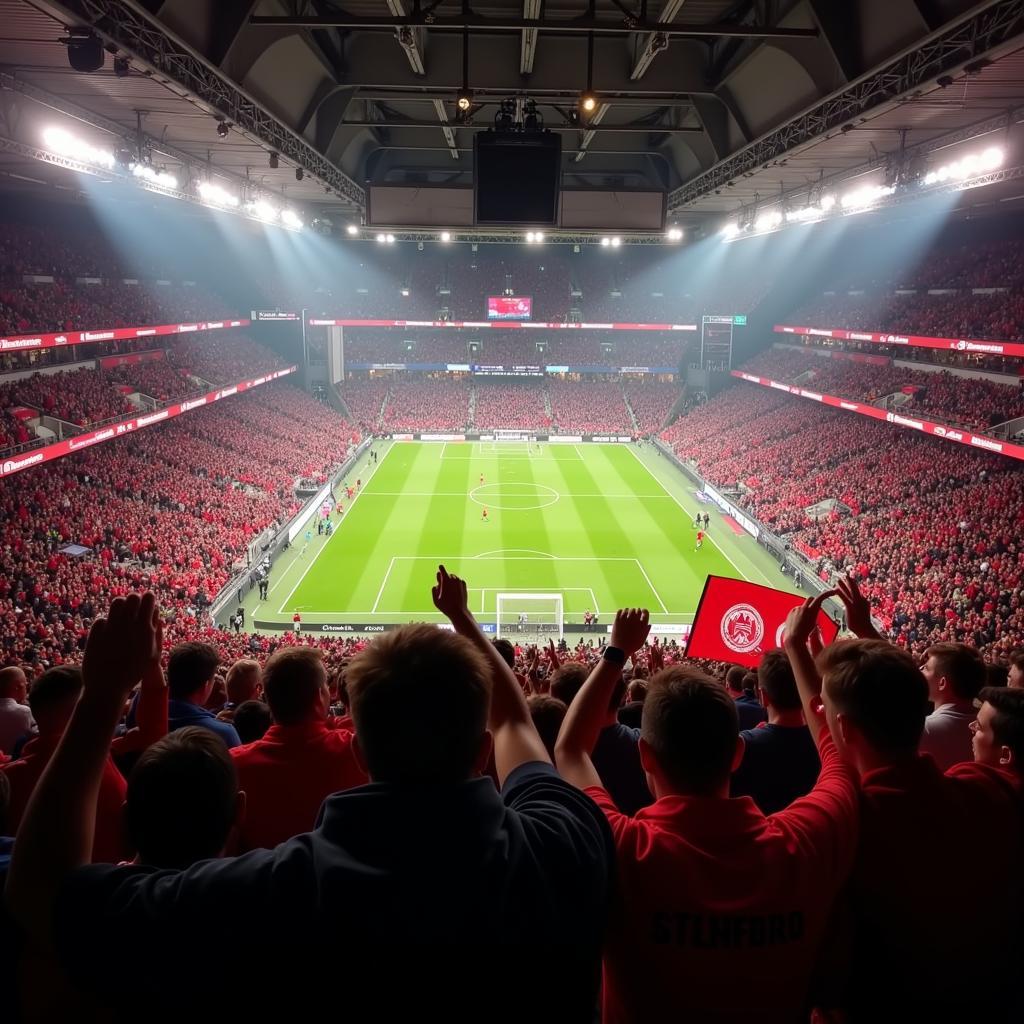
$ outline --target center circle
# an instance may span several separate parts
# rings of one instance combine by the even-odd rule
[[[539,510],[554,504],[561,496],[557,491],[546,485],[524,482],[481,484],[469,492],[470,499],[480,506],[497,510]]]

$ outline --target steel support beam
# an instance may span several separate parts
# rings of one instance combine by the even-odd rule
[[[365,206],[365,191],[296,132],[273,115],[260,103],[132,0],[42,0],[42,5],[67,24],[88,24],[106,42],[117,47],[148,68],[158,81],[163,80],[197,104],[230,121],[236,129],[297,166],[345,199],[361,208]]]
[[[724,37],[793,39],[817,38],[819,30],[812,28],[791,28],[741,25],[734,23],[671,25],[624,15],[617,20],[587,16],[568,19],[546,18],[493,18],[473,13],[447,16],[420,12],[401,17],[355,16],[340,13],[336,16],[304,15],[294,16],[252,15],[248,23],[255,27],[283,27],[336,28],[371,31],[391,31],[404,26],[424,28],[434,31],[456,31],[518,33],[531,29],[562,34],[597,34],[626,35],[638,32],[659,32],[673,36],[696,38],[720,38]]]
[[[662,46],[662,37],[667,35],[663,31],[649,33],[639,37],[636,52],[636,57],[630,75],[631,80],[640,80],[659,52],[668,48],[668,42],[666,37]],[[665,0],[656,20],[661,25],[667,25],[673,22],[686,0]]]
[[[339,122],[337,128],[417,129],[435,130],[452,127],[450,122],[441,121],[433,122],[409,121],[380,121],[355,120]],[[599,130],[603,132],[616,133],[659,134],[663,133],[678,134],[694,133],[703,135],[704,129],[698,126],[668,126],[657,124],[632,124],[628,125],[601,125]],[[590,134],[599,129],[589,129],[586,125],[546,125],[546,130],[560,132],[583,132]],[[483,130],[493,127],[487,123],[459,126],[473,130]],[[590,119],[589,124],[594,124],[596,117]]]
[[[873,111],[877,111],[897,102],[907,94],[928,85],[941,75],[957,71],[965,64],[1010,43],[1024,32],[1024,0],[995,0],[957,20],[954,24],[899,54],[880,68],[868,73],[799,114],[672,192],[668,198],[668,211],[675,211],[692,203],[746,173],[758,170]]]

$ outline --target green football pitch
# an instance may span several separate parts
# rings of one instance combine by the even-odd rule
[[[421,443],[378,443],[379,463],[362,463],[347,483],[363,482],[351,503],[343,498],[344,512],[330,537],[300,535],[274,567],[268,599],[260,604],[251,594],[247,608],[257,623],[289,623],[297,610],[305,623],[393,623],[411,620],[440,621],[429,593],[439,562],[467,581],[471,608],[481,621],[495,622],[499,593],[536,595],[521,602],[522,610],[544,614],[546,595],[562,595],[564,622],[581,622],[586,609],[599,613],[606,624],[618,606],[648,607],[656,624],[690,623],[708,573],[736,577],[777,586],[786,584],[772,559],[747,535],[736,535],[714,506],[698,503],[693,484],[648,445],[638,451],[633,444]],[[694,518],[698,509],[711,515],[710,530],[701,550],[695,550]],[[506,598],[502,618],[506,623],[519,606]]]

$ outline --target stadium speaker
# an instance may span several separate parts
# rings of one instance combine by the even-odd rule
[[[557,224],[559,192],[561,172],[561,136],[550,132],[527,133],[483,131],[476,134],[474,142],[474,211],[476,224],[538,227]]]
[[[69,64],[76,72],[89,73],[95,72],[103,68],[105,61],[104,49],[100,39],[90,31],[71,29],[68,37],[65,41],[67,47]]]

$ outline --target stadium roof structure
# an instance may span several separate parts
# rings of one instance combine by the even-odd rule
[[[1019,142],[1018,124],[1024,114],[1024,0],[546,0],[128,0],[0,0],[0,187],[74,186],[70,173],[51,162],[41,169],[35,134],[47,117],[70,116],[88,138],[112,139],[187,178],[213,173],[284,198],[316,215],[352,222],[366,215],[368,185],[469,185],[474,132],[492,126],[503,101],[513,101],[518,118],[531,100],[546,127],[562,133],[565,187],[613,190],[654,189],[666,192],[669,221],[684,227],[717,222],[758,200],[803,192],[911,160],[923,160],[981,134]],[[66,42],[88,30],[106,47],[104,67],[90,73],[72,71]],[[581,94],[594,93],[593,111],[582,112]],[[1010,153],[1006,164],[1024,164],[1024,154]]]

